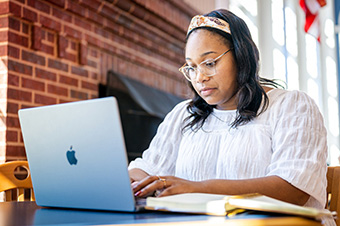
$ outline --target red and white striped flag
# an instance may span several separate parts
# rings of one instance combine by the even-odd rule
[[[326,0],[300,0],[300,5],[301,7],[304,11],[306,15],[306,19],[304,29],[305,31],[315,37],[320,43],[320,31],[319,12],[320,8],[326,5]]]

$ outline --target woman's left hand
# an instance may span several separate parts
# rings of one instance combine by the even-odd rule
[[[142,197],[149,196],[157,191],[161,191],[158,197],[171,195],[183,193],[187,193],[200,192],[202,189],[199,182],[195,182],[186,180],[172,176],[148,176],[139,182],[134,184],[133,189],[136,197]]]

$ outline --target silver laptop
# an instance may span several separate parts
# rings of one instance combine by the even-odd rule
[[[141,209],[137,205],[131,187],[127,168],[128,163],[123,135],[117,102],[114,97],[103,98],[34,108],[19,110],[19,117],[28,161],[37,205],[51,207],[74,208],[133,212]]]

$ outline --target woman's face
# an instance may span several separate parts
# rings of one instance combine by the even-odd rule
[[[230,51],[216,61],[216,75],[209,77],[196,70],[197,74],[196,79],[191,80],[192,85],[198,94],[210,105],[216,105],[216,109],[227,110],[236,109],[237,105],[235,98],[237,90],[237,66],[232,51]],[[230,49],[230,46],[226,45],[222,38],[219,35],[207,30],[199,29],[191,33],[187,41],[185,54],[187,65],[195,68],[202,62],[210,59],[214,59]]]

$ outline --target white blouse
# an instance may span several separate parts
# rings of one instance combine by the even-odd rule
[[[208,117],[203,127],[196,132],[189,129],[182,133],[183,121],[189,114],[186,108],[189,100],[179,103],[166,117],[159,127],[156,135],[153,139],[149,147],[143,154],[142,158],[138,158],[130,163],[129,169],[139,168],[151,175],[170,175],[194,181],[198,181],[210,179],[245,179],[262,177],[274,175],[279,176],[301,190],[309,194],[311,198],[307,201],[306,206],[324,208],[326,200],[326,170],[327,146],[326,131],[322,117],[315,102],[305,93],[298,91],[289,91],[278,89],[274,89],[268,92],[269,102],[268,109],[250,122],[235,129],[230,129],[230,124],[235,120],[236,110],[216,110]]]

